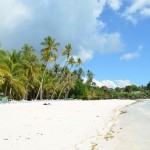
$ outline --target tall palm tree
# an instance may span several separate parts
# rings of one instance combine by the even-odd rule
[[[29,87],[32,88],[33,88],[33,84],[32,83],[36,80],[37,80],[39,73],[40,69],[39,71],[39,62],[37,57],[35,53],[33,52],[35,51],[32,46],[31,46],[27,44],[26,44],[22,47],[21,52],[21,54],[22,64],[24,68],[24,72],[25,76],[29,79],[28,80],[25,86],[27,93],[26,91],[26,95],[24,95],[24,99],[28,99]]]
[[[56,77],[51,70],[46,70],[44,77],[43,87],[43,91],[44,95],[43,97],[47,99],[49,99],[53,91],[55,82],[56,82],[57,78]]]
[[[76,70],[76,74],[78,78],[82,78],[80,77],[84,75],[84,73],[83,69],[79,66],[84,63],[82,61],[79,57],[76,62],[76,66],[78,67],[78,70]]]
[[[71,82],[70,78],[73,74],[71,72],[71,68],[72,68],[75,63],[76,65],[76,63],[73,57],[72,56],[68,59],[67,64],[70,65],[70,69],[67,74],[64,81],[66,82],[64,83],[63,81],[63,85],[58,97],[58,100],[61,96],[61,95],[65,89],[69,91],[70,91],[69,87],[68,89],[64,87],[68,86],[66,85]],[[67,93],[65,97],[66,99],[67,97],[69,93],[68,94],[65,90],[65,93]]]
[[[52,69],[55,75],[57,76],[57,75],[60,71],[60,65],[56,63],[55,63]]]
[[[71,56],[68,60],[68,65],[70,65],[70,71],[72,67],[76,64],[75,59]]]
[[[67,57],[67,62],[70,56],[70,54],[72,50],[72,46],[69,42],[65,47],[65,51],[64,49],[62,52],[63,57],[65,54]]]
[[[61,44],[59,43],[55,43],[55,39],[53,39],[49,36],[47,37],[43,40],[45,41],[40,44],[44,46],[44,47],[41,51],[42,57],[42,61],[44,61],[45,68],[42,72],[41,81],[39,89],[37,94],[36,99],[38,98],[39,93],[40,91],[40,99],[44,98],[43,97],[43,87],[42,87],[43,85],[44,75],[47,68],[48,62],[56,60],[55,59],[55,58],[52,52],[52,50],[56,51],[57,53],[58,49],[57,47]]]
[[[85,73],[82,68],[79,68],[76,73],[78,77],[78,79],[82,79],[82,78],[85,74]]]
[[[76,83],[77,77],[75,74],[72,73],[68,76],[67,81],[65,88],[66,89],[65,92],[65,99],[67,99],[70,91],[73,87],[74,88]]]
[[[79,66],[80,68],[80,65],[84,62],[82,62],[81,58],[78,58],[76,63],[78,67]]]
[[[5,79],[3,85],[5,89],[4,93],[5,95],[9,95],[10,99],[11,97],[11,96],[16,94],[17,93],[19,94],[17,95],[21,98],[24,93],[26,93],[26,91],[24,87],[24,83],[26,82],[27,78],[23,75],[23,71],[24,71],[22,66],[19,62],[15,62],[16,60],[13,56],[14,53],[17,53],[15,52],[11,52],[13,53],[8,52],[7,53],[6,57],[0,60],[0,70],[5,73],[3,77]]]
[[[87,76],[88,78],[86,82],[87,86],[91,86],[94,76],[93,72],[89,70],[87,72]]]
[[[54,91],[51,97],[52,100],[54,95],[54,94],[57,89],[59,88],[60,84],[65,83],[63,82],[62,81],[62,80],[65,76],[65,74],[67,70],[66,70],[68,67],[67,68],[68,64],[65,65],[65,66],[60,77],[57,83],[56,84],[55,89],[54,87]],[[65,48],[62,52],[62,56],[67,56],[66,64],[67,62],[68,62],[70,55],[70,54],[72,50],[72,46],[69,42],[65,47]]]

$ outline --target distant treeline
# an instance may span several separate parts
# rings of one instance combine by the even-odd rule
[[[94,74],[89,70],[85,71],[81,68],[82,64],[82,60],[79,58],[75,58],[71,55],[72,49],[72,45],[69,43],[65,46],[63,50],[59,50],[60,43],[57,42],[48,35],[41,44],[44,48],[40,51],[41,55],[39,58],[34,48],[28,44],[24,44],[22,48],[19,50],[6,51],[0,48],[0,91],[1,95],[7,96],[9,100],[13,99],[18,100],[24,99],[28,100],[37,99],[90,99],[131,99],[146,98],[150,98],[150,83],[145,86],[138,87],[135,85],[128,86],[124,88],[120,88],[112,89],[105,87],[98,87],[93,81]],[[64,65],[60,65],[58,60],[65,60]],[[85,83],[82,78],[86,76],[87,80]]]

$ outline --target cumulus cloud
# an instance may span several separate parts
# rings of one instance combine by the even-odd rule
[[[120,33],[116,32],[115,33],[111,33],[107,34],[109,33],[102,34],[99,36],[97,36],[93,37],[96,42],[97,43],[93,43],[96,45],[95,50],[97,47],[97,50],[101,53],[111,53],[121,51],[123,48],[123,42],[122,42]]]
[[[4,29],[5,31],[4,35],[7,31],[13,30],[15,28],[21,23],[27,20],[30,20],[31,19],[31,15],[30,11],[24,3],[17,0],[1,0],[0,3],[0,19],[1,17],[0,29],[1,33]]]
[[[139,52],[135,52],[133,53],[129,53],[125,54],[119,58],[122,60],[127,60],[127,61],[131,60],[135,58],[138,58],[140,56]]]
[[[140,57],[140,53],[143,48],[143,45],[141,45],[137,48],[139,49],[135,52],[127,53],[121,56],[120,59],[121,60],[126,60],[127,61]]]
[[[110,7],[114,10],[116,10],[120,9],[120,8],[122,4],[121,0],[108,0],[108,2],[107,2]]]
[[[116,80],[112,81],[108,80],[99,81],[95,79],[93,79],[93,82],[95,82],[97,86],[102,87],[102,86],[106,86],[110,88],[115,89],[117,87],[123,88],[127,86],[133,84],[128,80]]]
[[[88,61],[86,60],[91,60],[93,57],[93,52],[91,50],[87,50],[82,47],[80,47],[80,51],[78,51],[77,55],[72,56],[75,58],[73,59],[81,58],[83,62]]]
[[[130,21],[134,24],[135,24],[139,21],[138,20],[143,18],[144,17],[150,17],[150,0],[135,0],[137,1],[132,1],[132,2],[131,6],[127,7],[124,13],[123,14],[123,15],[126,19]]]
[[[37,49],[39,49],[41,41],[47,36],[49,35],[56,39],[58,42],[62,43],[63,48],[69,41],[73,46],[73,55],[82,55],[84,60],[88,60],[92,59],[92,55],[94,55],[97,51],[101,53],[111,53],[120,51],[123,47],[123,43],[119,32],[112,32],[108,33],[103,31],[106,23],[99,19],[97,19],[102,13],[105,6],[107,5],[114,11],[118,10],[121,6],[121,0],[100,0],[98,3],[98,0],[88,0],[84,2],[80,0],[38,0],[35,4],[34,0],[2,0],[0,3],[0,16],[4,21],[1,23],[0,28],[1,36],[0,34],[1,42],[5,48],[20,48],[24,43],[28,43],[32,45]],[[14,31],[11,36],[7,29]],[[3,31],[5,27],[5,33]]]

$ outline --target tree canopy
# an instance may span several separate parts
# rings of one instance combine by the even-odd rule
[[[74,58],[72,54],[73,48],[70,43],[66,44],[62,50],[59,47],[60,43],[48,35],[41,43],[43,47],[39,53],[34,47],[28,44],[24,44],[21,48],[17,50],[15,49],[10,51],[4,50],[0,47],[0,92],[9,98],[9,100],[13,99],[18,100],[24,99],[28,100],[37,99],[69,99],[67,98],[76,99],[127,99],[150,98],[150,82],[145,86],[140,86],[132,85],[121,88],[111,89],[107,87],[98,87],[95,82],[93,82],[94,77],[94,73],[90,70],[84,71],[82,67],[83,63],[81,58]],[[65,63],[61,63],[60,60],[65,60]],[[83,77],[87,79],[85,83]],[[40,52],[40,58],[38,55]],[[63,55],[58,55],[58,53],[61,54]]]

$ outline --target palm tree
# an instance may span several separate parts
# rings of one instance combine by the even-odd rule
[[[0,70],[5,73],[3,76],[4,80],[3,85],[5,89],[4,93],[5,95],[9,95],[10,99],[12,95],[16,95],[17,92],[18,96],[18,98],[22,98],[21,97],[25,92],[26,94],[26,91],[24,87],[24,83],[25,83],[27,79],[23,74],[23,70],[24,72],[22,65],[18,62],[16,62],[16,58],[12,56],[17,52],[15,51],[11,52],[13,53],[7,52],[7,53],[6,57],[0,60]]]
[[[72,56],[68,59],[68,63],[67,61],[68,65],[70,65],[70,71],[71,69],[76,63],[73,57]]]
[[[87,72],[87,76],[88,78],[86,82],[87,86],[91,86],[94,76],[92,72],[93,71],[88,70]]]
[[[85,75],[85,74],[82,68],[79,68],[77,71],[78,80],[79,79],[83,78],[81,77]]]
[[[78,57],[76,64],[79,68],[78,69],[76,73],[79,79],[80,78],[81,78],[82,75],[84,75],[84,72],[82,68],[80,68],[80,65],[83,63],[81,59],[79,58]]]
[[[70,57],[67,62],[68,64],[69,66],[70,64],[70,69],[66,76],[64,81],[66,82],[62,84],[64,84],[62,87],[62,89],[59,94],[58,99],[60,98],[62,93],[65,89],[66,85],[67,87],[67,84],[71,82],[70,78],[73,74],[71,72],[71,68],[72,68],[75,63],[76,65],[76,63],[73,57]],[[69,92],[64,92],[67,93],[65,97],[65,98],[69,98],[67,97],[69,93]],[[66,90],[69,91],[70,91],[70,88],[67,89],[66,87]]]
[[[57,75],[60,71],[60,65],[56,63],[55,63],[52,69],[55,75],[57,76]]]
[[[79,66],[83,63],[81,59],[79,58],[78,57],[76,64],[77,62],[77,66],[81,67]]]
[[[65,91],[65,99],[67,99],[69,94],[70,90],[74,88],[76,84],[77,76],[75,74],[71,73],[70,73],[67,79],[67,82],[65,86],[66,90]]]
[[[60,77],[57,83],[56,84],[55,89],[54,87],[54,91],[51,97],[52,100],[54,95],[56,91],[57,89],[58,91],[58,89],[61,83],[62,84],[63,83],[62,80],[65,76],[65,74],[67,70],[66,71],[67,67],[68,64],[66,64],[64,68]],[[72,48],[71,44],[68,43],[65,47],[65,48],[62,52],[62,56],[65,56],[66,54],[67,58],[66,62],[68,62],[70,56],[71,50],[72,52]],[[61,92],[60,91],[60,93],[61,93]],[[59,96],[58,95],[58,97],[59,97]]]
[[[37,94],[36,99],[38,98],[39,93],[40,91],[40,99],[44,98],[43,97],[43,85],[44,75],[47,68],[48,62],[50,61],[54,61],[56,57],[55,58],[52,52],[52,50],[56,51],[56,53],[58,49],[56,48],[61,44],[59,43],[55,43],[55,39],[53,39],[49,36],[47,37],[43,40],[45,41],[40,44],[43,45],[45,48],[44,47],[41,51],[42,57],[42,61],[44,61],[45,68],[42,72],[41,81],[39,89]]]
[[[67,57],[67,62],[70,56],[70,54],[72,50],[72,46],[69,42],[65,47],[65,51],[64,49],[62,52],[63,57],[65,54]]]
[[[56,77],[51,70],[46,70],[44,77],[43,88],[44,98],[49,99],[54,89],[54,85],[57,79]]]
[[[32,83],[36,80],[37,80],[39,73],[40,69],[39,71],[39,62],[37,57],[34,52],[35,51],[32,46],[31,46],[27,44],[26,44],[22,47],[21,52],[21,54],[22,64],[24,68],[24,72],[25,76],[29,79],[28,80],[25,86],[27,93],[26,91],[26,95],[24,95],[24,99],[28,99],[29,87],[30,85],[30,88],[34,88]]]

